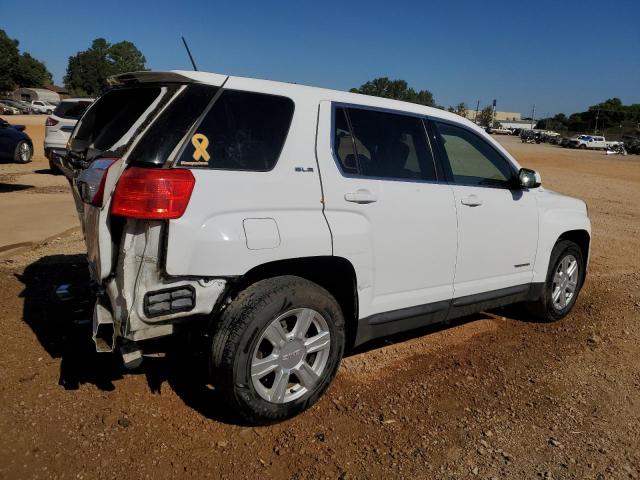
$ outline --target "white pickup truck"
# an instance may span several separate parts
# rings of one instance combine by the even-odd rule
[[[587,149],[600,149],[605,150],[619,143],[615,141],[606,141],[605,136],[588,135],[578,135],[571,138],[569,142],[568,146],[572,148]]]

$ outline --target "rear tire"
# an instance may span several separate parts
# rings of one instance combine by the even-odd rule
[[[215,384],[230,407],[246,422],[257,425],[269,424],[290,418],[312,406],[326,390],[335,375],[344,351],[345,337],[344,317],[339,305],[333,296],[322,287],[303,278],[292,276],[280,276],[257,282],[241,292],[221,314],[213,340],[211,355],[211,366]]]
[[[551,253],[548,271],[542,295],[538,301],[528,304],[528,310],[540,320],[548,322],[555,322],[565,317],[573,308],[585,278],[584,260],[580,248],[574,242],[567,240],[562,240],[555,245]],[[573,264],[578,271],[571,271]]]
[[[24,164],[31,162],[33,154],[33,150],[30,144],[26,141],[22,139],[16,146],[14,153],[14,162]]]

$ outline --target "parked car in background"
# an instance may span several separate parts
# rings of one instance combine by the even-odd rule
[[[506,135],[510,135],[512,134],[512,130],[507,128],[499,127],[487,127],[486,129],[487,133],[493,134]]]
[[[640,137],[636,137],[627,135],[622,138],[623,139],[626,150],[629,154],[640,154]]]
[[[569,140],[568,145],[570,148],[587,149],[596,149],[605,150],[611,147],[616,146],[622,142],[614,141],[607,141],[604,136],[592,135],[588,135],[584,134],[582,135],[578,135],[573,137]]]
[[[22,125],[11,125],[5,119],[0,119],[0,159],[13,161],[19,163],[27,163],[31,161],[33,153],[33,145],[31,139],[24,131],[25,127]]]
[[[25,102],[9,99],[0,99],[0,102],[4,104],[18,109],[20,114],[31,114],[31,108],[29,104]]]
[[[45,156],[49,161],[50,169],[56,172],[57,168],[52,159],[52,154],[57,153],[64,154],[66,150],[68,140],[78,120],[84,113],[93,100],[86,98],[71,98],[62,100],[55,109],[53,113],[46,119],[45,125],[46,129],[44,143],[44,150]]]
[[[55,110],[56,106],[48,102],[44,101],[40,101],[36,100],[31,102],[31,109],[33,113],[46,114],[51,114]]]
[[[135,72],[110,79],[113,86],[88,109],[73,132],[63,168],[70,173],[96,296],[92,330],[98,351],[119,350],[126,366],[138,366],[147,341],[188,329],[205,343],[216,389],[243,421],[260,424],[287,419],[313,405],[331,383],[345,350],[376,338],[518,302],[527,302],[541,321],[558,321],[572,310],[585,279],[592,231],[585,202],[543,189],[539,174],[523,167],[497,142],[469,120],[443,110],[382,98],[284,83],[201,72]]]
[[[18,109],[3,102],[0,102],[0,114],[7,115],[16,115],[20,113]]]

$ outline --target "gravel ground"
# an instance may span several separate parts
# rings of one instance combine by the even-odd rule
[[[589,277],[572,314],[557,324],[536,323],[505,310],[479,314],[445,326],[437,326],[369,344],[344,360],[334,383],[322,400],[307,413],[276,426],[253,428],[238,425],[221,404],[214,388],[207,385],[197,359],[172,353],[162,358],[147,359],[141,371],[125,374],[111,357],[94,354],[88,331],[86,304],[60,305],[51,297],[54,285],[68,281],[83,281],[87,276],[81,237],[76,231],[0,262],[0,315],[5,330],[0,342],[0,478],[293,478],[297,479],[406,477],[421,478],[501,478],[616,479],[640,477],[640,199],[631,193],[640,191],[640,157],[607,157],[601,152],[572,151],[546,145],[524,145],[509,137],[499,138],[523,165],[540,170],[546,187],[587,200],[594,230]]]

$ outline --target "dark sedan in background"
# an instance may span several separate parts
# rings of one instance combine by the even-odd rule
[[[19,163],[27,163],[31,161],[33,154],[33,145],[31,139],[24,131],[25,127],[22,125],[12,125],[0,117],[0,160],[6,161],[7,160]]]

